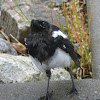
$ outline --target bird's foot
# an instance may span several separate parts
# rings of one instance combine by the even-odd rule
[[[74,94],[78,95],[78,92],[76,88],[72,88],[70,92],[67,93],[67,95],[69,95],[73,96]]]
[[[49,91],[46,95],[46,96],[41,97],[37,100],[51,100],[51,99],[53,95],[53,91],[52,90],[49,94]]]

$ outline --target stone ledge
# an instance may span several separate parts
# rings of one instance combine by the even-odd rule
[[[74,95],[73,97],[66,95],[70,90],[71,86],[71,81],[52,81],[50,84],[50,88],[51,92],[52,90],[54,91],[54,95],[52,100],[100,100],[100,80],[86,79],[84,80],[75,80],[77,91],[78,89],[79,95]],[[41,96],[45,95],[46,85],[47,87],[47,82],[25,82],[27,83],[23,83],[7,84],[0,84],[0,100],[36,100]]]

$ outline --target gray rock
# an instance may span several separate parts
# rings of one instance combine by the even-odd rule
[[[46,74],[39,71],[39,69],[33,64],[32,66],[32,62],[30,58],[28,57],[20,56],[16,56],[5,54],[0,54],[0,81],[4,83],[12,83],[19,82],[32,81],[32,80],[36,81],[47,80]],[[70,78],[69,73],[63,69],[56,69],[52,70],[52,75],[51,79],[52,81],[57,80],[69,80]]]
[[[9,7],[10,6],[4,3],[4,5],[2,5],[1,14],[1,26],[6,34],[8,34],[8,37],[11,33],[15,38],[16,36],[16,40],[17,38],[21,43],[23,40],[23,39],[28,31],[29,27],[29,24],[25,22],[22,18],[23,17],[20,17],[18,13],[17,13]],[[24,3],[20,4],[19,4],[23,11],[23,8],[25,12],[26,11],[29,9],[28,5],[27,5]],[[19,12],[21,13],[21,10],[20,12],[18,8],[13,2],[9,3]]]
[[[61,0],[50,0],[55,3],[57,4],[55,5],[61,5]],[[62,2],[67,2],[69,0],[62,0]]]
[[[99,6],[100,2],[100,0],[94,0],[96,1],[88,0],[87,0],[87,4],[88,18],[90,18],[91,6],[92,4],[92,12],[91,21],[90,30],[91,34],[90,37],[90,41],[91,55],[91,67],[92,65],[93,78],[100,79],[100,10],[99,12],[100,8],[100,4]]]
[[[69,80],[70,79],[70,75],[69,74],[65,69],[59,68],[54,68],[56,69],[51,69],[52,76],[51,77],[51,81],[55,81],[54,80],[56,81],[63,80]],[[41,73],[39,77],[39,80],[43,81],[47,80],[47,77],[45,73]]]
[[[53,91],[53,98],[49,100],[100,100],[100,80],[86,79],[83,80],[75,80],[76,86],[77,89],[79,94],[77,95],[66,95],[71,89],[71,85],[72,85],[71,81],[51,81],[50,84],[50,91]],[[7,84],[0,84],[0,100],[38,100],[38,98],[42,97],[40,96],[45,96],[47,84],[47,82],[37,82],[31,81],[33,82],[26,82],[22,84],[23,83]]]
[[[0,38],[5,39],[5,38],[0,32]]]
[[[28,32],[30,24],[23,20],[23,18],[18,15],[20,14],[18,14],[13,10],[4,2],[3,4],[2,2],[1,13],[1,25],[5,33],[8,34],[8,37],[10,33],[11,34],[15,37],[21,42],[23,42],[25,36]],[[47,12],[44,7],[40,4],[38,3],[37,2],[34,6],[29,4],[30,3],[24,2],[22,2],[18,1],[18,3],[20,7],[25,15],[29,19],[29,23],[32,19],[40,19],[45,20],[51,23],[56,24],[54,23],[56,21],[58,24],[56,16],[53,10],[48,8],[45,8],[49,11]],[[18,7],[12,2],[9,3],[18,11],[18,12],[22,14]],[[63,25],[65,25],[65,21],[64,17],[60,15],[60,17],[58,18],[60,18]],[[51,19],[50,15],[52,11],[52,14],[54,22],[53,23],[52,21],[52,17]],[[59,16],[58,13],[57,16]],[[24,0],[26,1],[28,0]]]
[[[0,54],[0,81],[4,83],[9,83],[22,82],[34,80],[33,77],[36,77],[34,76],[39,74],[39,70],[33,65],[33,66],[32,68],[31,60],[29,58],[21,56],[15,56],[4,54]]]
[[[31,5],[35,6],[35,4],[40,4],[38,0],[19,0],[20,1],[24,1]],[[48,0],[39,0],[43,3],[47,1],[50,1]],[[18,0],[17,0],[17,1],[18,1]]]
[[[1,38],[0,39],[0,53],[5,53],[13,55],[17,55],[17,52],[16,51],[11,44],[7,41]]]
[[[1,15],[1,8],[2,0],[0,0],[0,17]],[[0,20],[0,30],[1,28],[1,18]]]
[[[1,9],[1,5],[3,1],[4,0],[0,0],[0,11]]]

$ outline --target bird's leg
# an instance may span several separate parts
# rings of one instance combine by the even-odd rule
[[[45,100],[50,100],[50,96],[49,89],[49,84],[51,76],[51,71],[50,70],[46,70],[46,74],[48,78],[48,81],[46,94]]]
[[[74,80],[72,76],[72,72],[71,72],[70,68],[67,67],[67,71],[68,71],[71,77],[72,83],[72,88],[70,92],[67,94],[73,94],[71,95],[75,94],[78,94],[78,92],[75,86]]]
[[[49,84],[51,76],[51,71],[50,70],[46,70],[46,74],[48,78],[47,90],[46,91],[46,96],[40,98],[37,100],[50,100],[53,94],[53,92],[49,93]]]

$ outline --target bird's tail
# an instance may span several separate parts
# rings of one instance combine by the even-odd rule
[[[74,61],[77,66],[77,67],[81,67],[80,64],[79,60],[81,57],[78,53],[74,52],[70,54],[71,57],[73,61]]]

